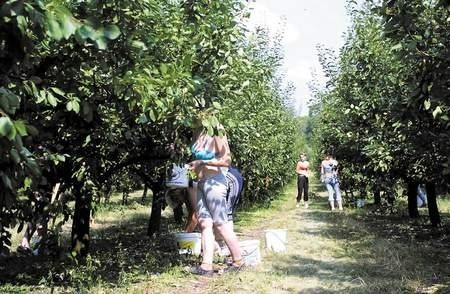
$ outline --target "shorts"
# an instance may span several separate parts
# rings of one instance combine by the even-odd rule
[[[227,211],[227,204],[226,200],[227,190],[227,181],[225,177],[222,173],[218,173],[220,174],[205,179],[201,179],[198,183],[197,194],[197,211],[199,219],[212,219],[213,223],[217,225],[225,224],[228,220]]]
[[[235,168],[230,168],[226,176],[228,186],[227,197],[227,207],[228,221],[233,221],[233,215],[235,211],[240,198],[243,187],[243,179],[241,173]]]

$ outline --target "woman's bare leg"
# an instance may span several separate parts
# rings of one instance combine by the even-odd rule
[[[203,251],[202,256],[202,263],[201,268],[205,270],[212,270],[212,266],[214,254],[214,243],[213,224],[211,219],[200,219],[199,222],[201,231],[202,249]]]
[[[186,203],[188,210],[188,217],[186,226],[185,231],[187,232],[191,232],[196,228],[198,221],[196,213],[197,193],[197,187],[195,183],[193,187],[191,187],[187,188],[187,199]]]
[[[242,259],[242,255],[238,240],[236,235],[229,225],[226,224],[216,225],[217,230],[223,237],[223,238],[229,249],[234,262],[240,262]]]

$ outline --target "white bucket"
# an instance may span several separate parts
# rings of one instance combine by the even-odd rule
[[[180,254],[187,254],[200,255],[201,251],[201,234],[199,233],[190,233],[183,232],[179,233],[176,233],[175,235]]]
[[[270,250],[274,252],[282,252],[286,251],[287,237],[287,229],[268,229],[270,230],[265,230],[266,243],[266,247]]]
[[[251,266],[259,264],[261,262],[260,245],[260,241],[258,240],[244,240],[246,241],[241,241],[239,242],[242,253],[242,256],[245,264]]]
[[[174,164],[173,165],[170,178],[166,180],[166,186],[172,188],[186,188],[189,186],[188,171],[188,165],[181,166]]]

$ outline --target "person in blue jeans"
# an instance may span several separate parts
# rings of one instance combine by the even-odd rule
[[[338,162],[333,158],[331,154],[327,154],[322,162],[321,167],[321,180],[325,183],[328,193],[328,198],[331,210],[335,210],[334,200],[336,200],[338,204],[338,209],[343,210],[341,193],[339,185],[338,170],[337,165],[338,167]]]
[[[419,207],[426,206],[427,204],[427,194],[426,189],[424,184],[419,184],[417,190],[417,206]]]

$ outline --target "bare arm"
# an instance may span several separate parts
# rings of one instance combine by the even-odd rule
[[[231,154],[227,138],[225,135],[221,137],[215,135],[215,143],[217,152],[216,157],[210,160],[203,160],[204,164],[210,166],[225,167],[229,167],[231,164]]]

